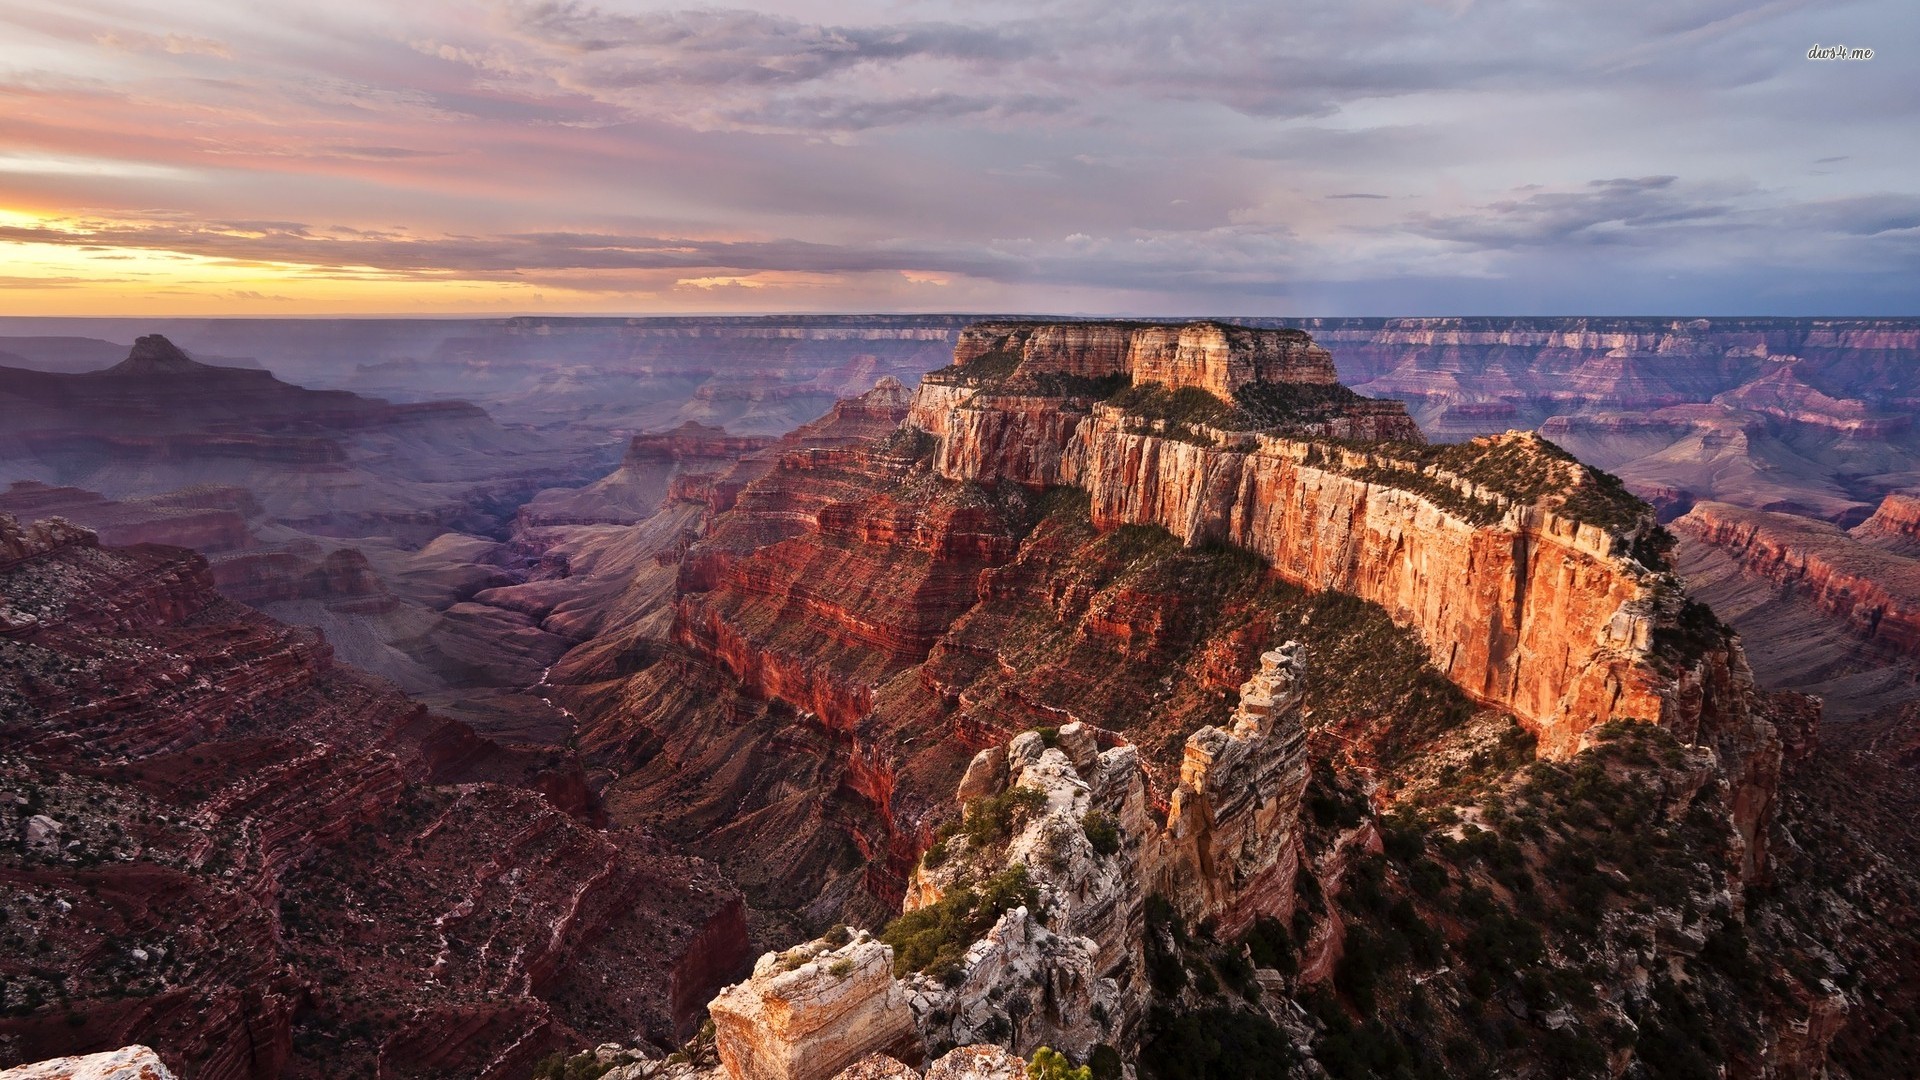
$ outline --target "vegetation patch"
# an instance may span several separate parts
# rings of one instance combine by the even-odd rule
[[[1022,905],[1037,913],[1038,893],[1024,864],[1017,864],[975,886],[962,882],[957,884],[933,904],[900,915],[881,932],[880,939],[894,948],[894,973],[898,978],[916,970],[942,979],[958,977],[967,948],[985,934],[1004,913]]]
[[[972,845],[979,848],[1007,841],[1017,823],[1046,805],[1046,795],[1032,787],[1014,786],[996,795],[968,801],[965,809],[962,829]]]
[[[1097,810],[1090,810],[1082,817],[1082,827],[1088,840],[1096,854],[1102,856],[1109,856],[1119,851],[1122,843],[1121,833],[1116,822],[1109,816]]]
[[[967,386],[982,386],[998,382],[1012,375],[1023,358],[1019,350],[1001,347],[983,353],[966,364],[952,364],[929,373],[924,378],[939,383]]]

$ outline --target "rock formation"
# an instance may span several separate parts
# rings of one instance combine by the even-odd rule
[[[1866,645],[1920,661],[1920,561],[1860,542],[1855,535],[1901,536],[1890,514],[1871,529],[1863,524],[1853,536],[1829,524],[1792,515],[1758,512],[1716,503],[1702,503],[1674,524],[1674,530],[1730,554],[1751,574],[1768,582],[1779,593],[1802,593],[1818,610],[1840,621]]]
[[[1261,656],[1261,667],[1242,687],[1230,728],[1205,727],[1188,737],[1154,876],[1155,891],[1171,900],[1181,917],[1195,924],[1210,920],[1231,938],[1245,934],[1258,916],[1290,918],[1293,908],[1293,885],[1298,867],[1300,803],[1308,781],[1306,732],[1298,712],[1296,684],[1303,670],[1300,643],[1290,642]]]
[[[760,958],[749,981],[726,988],[709,1006],[715,1025],[718,1050],[729,1075],[742,1080],[826,1080],[863,1057],[877,1053],[917,1060],[923,1055],[905,994],[892,977],[892,950],[861,933],[835,948],[824,940]]]
[[[1243,386],[1260,383],[1329,386],[1339,383],[1331,355],[1302,331],[1258,330],[1212,322],[1175,324],[1079,322],[1051,323],[987,323],[973,324],[961,333],[954,350],[954,365],[960,369],[994,355],[1014,359],[1026,373],[1054,373],[1093,379],[1124,375],[1134,384],[1156,383],[1172,391],[1191,386],[1228,400]]]
[[[1503,463],[1475,479],[1418,457],[1325,447],[1298,438],[1204,427],[1170,431],[1160,419],[1145,424],[1120,405],[1098,405],[1082,417],[1047,408],[1009,410],[992,391],[969,388],[929,375],[909,421],[939,440],[935,465],[952,480],[1077,486],[1089,492],[1095,525],[1151,524],[1165,527],[1188,544],[1228,543],[1256,552],[1292,581],[1374,600],[1427,641],[1436,665],[1469,694],[1512,711],[1535,729],[1548,753],[1571,753],[1586,729],[1612,716],[1673,720],[1673,684],[1653,671],[1653,631],[1663,587],[1655,572],[1628,557],[1627,548],[1654,523],[1629,507],[1621,521],[1586,522],[1571,509],[1579,492],[1607,495],[1587,470],[1528,436],[1512,434],[1476,449],[1477,458]],[[1530,477],[1532,497],[1499,491],[1501,469]],[[1486,468],[1461,454],[1464,469]]]
[[[0,1062],[144,1041],[189,1075],[212,1078],[336,1075],[339,1069],[388,1069],[414,1075],[513,1077],[573,1031],[638,1032],[670,1044],[696,1024],[703,1000],[746,961],[746,929],[737,897],[706,867],[639,833],[602,833],[577,763],[557,754],[505,749],[334,662],[324,638],[284,626],[216,594],[207,561],[180,548],[102,548],[91,533],[55,520],[24,528],[0,516],[0,589],[10,628],[0,647],[0,904],[10,942],[0,953]],[[615,972],[638,988],[609,1003],[600,990]]]
[[[1869,519],[1849,531],[1851,535],[1865,543],[1902,555],[1920,556],[1920,495],[1896,493],[1887,496]]]
[[[134,1045],[117,1050],[74,1057],[66,1057],[0,1070],[0,1080],[174,1080],[174,1076],[150,1047]]]

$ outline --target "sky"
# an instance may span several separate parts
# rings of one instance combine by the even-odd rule
[[[845,0],[696,7],[617,0],[58,0],[0,0],[0,315],[109,315],[905,311],[1192,315],[1690,314],[1920,315],[1920,8],[1913,0],[1736,3],[1714,0],[1180,2],[1159,0]],[[1870,49],[1871,59],[1809,60],[1810,48]]]

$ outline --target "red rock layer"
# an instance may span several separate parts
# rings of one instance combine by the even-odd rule
[[[1765,580],[1781,593],[1802,594],[1822,611],[1844,622],[1861,641],[1901,656],[1920,659],[1920,560],[1866,544],[1830,524],[1790,515],[1748,510],[1719,503],[1702,503],[1672,525],[1675,531],[1722,549],[1737,559],[1747,572]],[[1868,535],[1899,534],[1885,521]]]
[[[665,1045],[685,1023],[668,996],[675,968],[683,998],[732,974],[745,953],[729,890],[702,863],[662,850],[644,835],[609,837],[573,816],[591,811],[578,766],[562,755],[510,753],[369,679],[333,666],[326,643],[217,596],[205,559],[175,547],[100,548],[86,532],[0,520],[0,594],[17,627],[0,641],[0,876],[9,947],[0,950],[0,1064],[137,1041],[155,1045],[184,1075],[212,1078],[339,1075],[348,1072],[475,1077],[521,1076],[552,1044],[651,1032]],[[596,1004],[613,978],[638,987],[614,1008]],[[588,976],[603,985],[591,998],[576,989]]]
[[[1652,628],[1652,583],[1646,570],[1615,554],[1616,541],[1606,531],[1529,507],[1513,507],[1497,525],[1479,526],[1419,495],[1316,463],[1308,444],[1290,439],[1222,433],[1218,445],[1204,445],[1135,430],[1124,412],[1100,405],[1084,420],[1054,411],[1005,409],[999,397],[980,403],[929,383],[912,415],[942,440],[935,461],[952,479],[1078,486],[1089,492],[1097,525],[1160,524],[1188,543],[1225,542],[1256,552],[1295,583],[1347,592],[1379,603],[1428,642],[1435,664],[1470,695],[1514,712],[1539,733],[1547,753],[1571,753],[1585,729],[1617,715],[1657,720],[1664,710],[1659,683],[1645,669]]]
[[[1900,554],[1920,556],[1920,496],[1896,493],[1887,496],[1868,520],[1851,530],[1851,535],[1863,542]]]

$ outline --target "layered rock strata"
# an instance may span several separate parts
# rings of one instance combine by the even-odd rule
[[[708,1006],[714,1021],[717,1048],[729,1075],[746,1080],[826,1080],[868,1054],[879,1053],[918,1061],[923,1054],[904,991],[892,977],[892,950],[862,934],[836,948],[819,941],[788,952],[761,956],[749,980],[727,988]]]
[[[1147,896],[1157,893],[1197,924],[1206,919],[1228,938],[1243,933],[1256,917],[1291,913],[1307,764],[1295,685],[1302,667],[1302,646],[1292,642],[1262,656],[1262,668],[1243,685],[1231,732],[1208,726],[1187,737],[1182,780],[1164,817],[1156,812],[1139,752],[1110,733],[1073,721],[1046,738],[1032,731],[977,753],[957,788],[958,800],[973,807],[1021,795],[1028,806],[1007,837],[963,833],[943,837],[909,882],[904,908],[908,914],[980,888],[1012,871],[1032,890],[1032,900],[1002,913],[948,968],[879,978],[893,966],[894,950],[860,935],[836,950],[825,940],[761,958],[752,980],[727,990],[712,1003],[723,1063],[734,1080],[820,1080],[832,1071],[795,1071],[789,1061],[839,1062],[878,1052],[915,1059],[924,1047],[1002,1043],[1018,1054],[1046,1045],[1083,1061],[1100,1045],[1127,1044],[1137,1036],[1149,1002],[1143,955]],[[902,1049],[899,1025],[868,1019],[893,1014],[898,1002],[908,1006],[914,1038]]]
[[[1243,685],[1230,728],[1202,727],[1186,740],[1179,786],[1174,790],[1155,875],[1157,892],[1171,899],[1180,915],[1195,925],[1211,919],[1229,939],[1244,934],[1258,915],[1286,918],[1292,914],[1294,877],[1298,867],[1300,802],[1308,781],[1306,731],[1298,711],[1296,684],[1303,669],[1300,643],[1291,641],[1261,657],[1261,668]]]
[[[1920,556],[1920,495],[1896,493],[1887,496],[1868,520],[1850,530],[1852,536],[1860,541],[1898,554]]]
[[[917,398],[909,421],[940,440],[935,462],[952,480],[1079,486],[1090,494],[1096,525],[1161,525],[1189,544],[1225,542],[1260,554],[1289,580],[1374,600],[1427,641],[1437,666],[1472,696],[1512,711],[1536,730],[1547,753],[1569,754],[1587,728],[1619,714],[1652,721],[1671,717],[1671,684],[1652,671],[1652,630],[1660,616],[1657,574],[1626,557],[1621,535],[1543,505],[1504,496],[1470,480],[1382,455],[1264,434],[1207,430],[1178,437],[1145,429],[1116,406],[1097,406],[1083,418],[1037,410],[1010,412],[990,396],[929,381]],[[1496,519],[1483,524],[1452,508],[1465,501],[1489,505]],[[1517,433],[1504,439],[1528,457],[1546,457]],[[1560,490],[1581,484],[1581,468],[1566,462]],[[1628,524],[1635,533],[1652,527],[1646,520]]]
[[[1753,511],[1718,503],[1702,503],[1673,524],[1674,531],[1732,555],[1748,574],[1769,584],[1780,595],[1803,595],[1817,610],[1844,624],[1866,647],[1920,660],[1920,560],[1857,539],[1862,533],[1875,539],[1902,536],[1894,513],[1878,519],[1878,524],[1859,526],[1852,535],[1826,523],[1791,515]]]
[[[342,1070],[417,1076],[521,1076],[547,1048],[594,1029],[644,1032],[666,1044],[698,1022],[697,1006],[746,959],[746,930],[737,897],[705,866],[636,833],[602,833],[577,763],[557,754],[506,750],[335,663],[324,638],[283,626],[216,593],[206,560],[176,547],[102,548],[93,534],[54,520],[26,528],[0,516],[0,590],[11,631],[0,637],[0,902],[16,945],[0,951],[0,1064],[143,1040],[188,1074],[209,1080],[336,1075]],[[612,973],[643,988],[609,1005],[598,992]]]

